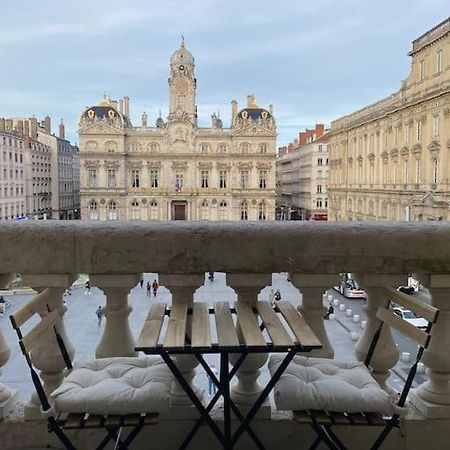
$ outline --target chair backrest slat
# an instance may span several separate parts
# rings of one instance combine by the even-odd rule
[[[403,319],[396,315],[392,310],[388,310],[380,307],[377,312],[377,317],[385,323],[393,327],[403,334],[417,342],[420,346],[426,348],[430,339],[430,335],[424,331],[407,322]]]
[[[24,350],[28,353],[39,343],[41,337],[50,329],[53,333],[52,327],[57,323],[61,316],[60,314],[60,310],[56,309],[47,315],[22,338],[21,341]]]
[[[389,288],[388,290],[390,294],[390,300],[412,311],[417,315],[422,317],[428,321],[435,323],[439,312],[439,310],[430,305],[423,302],[412,296],[399,291],[393,288]]]
[[[13,314],[11,316],[11,321],[15,329],[20,327],[36,313],[42,310],[46,309],[46,304],[48,300],[48,297],[44,291],[37,295],[29,302]]]

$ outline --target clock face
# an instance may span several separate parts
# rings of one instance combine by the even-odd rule
[[[179,68],[180,71],[184,70],[184,65],[180,65]]]

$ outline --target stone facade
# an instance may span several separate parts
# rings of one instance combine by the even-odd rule
[[[219,115],[212,114],[212,126],[208,128],[199,127],[197,122],[195,65],[193,55],[186,49],[184,41],[170,59],[169,96],[169,115],[166,122],[159,116],[154,127],[148,126],[148,115],[143,112],[140,127],[133,126],[130,120],[128,96],[118,102],[105,97],[98,106],[93,106],[84,110],[80,122],[81,217],[85,219],[118,220],[273,220],[275,208],[275,178],[276,126],[270,105],[268,110],[257,107],[254,96],[248,96],[247,107],[239,111],[236,100],[232,102],[232,123],[230,128],[224,128]]]
[[[407,79],[403,81],[400,90],[388,97],[361,110],[332,122],[330,145],[329,220],[448,220],[450,202],[448,149],[450,145],[450,17],[415,40],[411,52],[411,71]]]

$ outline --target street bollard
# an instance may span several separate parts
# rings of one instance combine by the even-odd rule
[[[360,315],[356,314],[354,314],[353,317],[353,322],[358,323],[360,319]]]
[[[364,319],[363,321],[361,321],[360,325],[361,329],[365,329],[367,323]]]
[[[345,314],[346,316],[351,317],[352,315],[352,310],[350,309],[346,309]]]
[[[352,341],[357,341],[359,338],[359,336],[357,332],[352,331],[351,333],[350,331],[350,337]]]
[[[339,304],[339,310],[343,312],[344,310],[345,312],[346,306],[345,304],[341,304],[340,306]]]
[[[408,352],[402,352],[401,355],[401,361],[406,363],[407,362],[410,360],[410,353]]]

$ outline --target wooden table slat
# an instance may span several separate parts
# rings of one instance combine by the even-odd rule
[[[173,304],[171,310],[164,344],[164,348],[167,349],[180,350],[184,348],[185,344],[185,340],[187,320],[188,302],[181,302]]]
[[[211,349],[211,338],[209,316],[209,312],[206,303],[194,303],[193,307],[192,328],[192,336],[191,343],[193,349]]]
[[[301,345],[304,346],[315,347],[319,348],[323,345],[321,343],[304,319],[298,312],[292,304],[284,301],[281,301],[276,304],[283,316]]]
[[[292,346],[294,343],[285,329],[282,323],[277,316],[276,312],[274,310],[268,302],[263,302],[259,301],[256,305],[257,310],[271,339],[274,346]]]
[[[240,302],[236,302],[235,306],[237,314],[238,321],[245,343],[248,348],[264,348],[268,346],[263,336],[259,327],[257,319],[251,307],[248,303]]]
[[[228,302],[218,302],[214,304],[215,319],[217,331],[218,343],[219,347],[234,347],[239,348],[240,345],[238,340],[231,313],[230,306]]]
[[[163,323],[165,314],[166,306],[168,306],[164,303],[154,303],[151,307],[148,315],[138,339],[136,346],[137,349],[146,348],[156,348]]]

